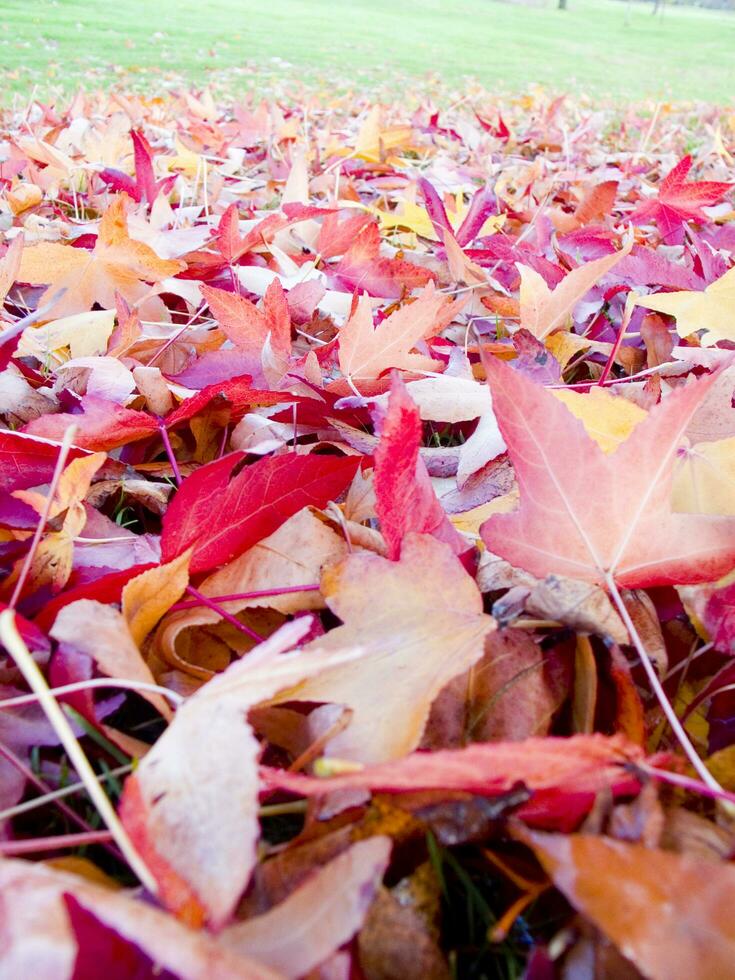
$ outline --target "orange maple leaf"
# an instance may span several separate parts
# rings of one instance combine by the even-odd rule
[[[465,303],[461,300],[452,302],[444,295],[436,292],[433,283],[429,283],[415,301],[400,308],[374,327],[370,298],[364,295],[360,299],[354,312],[341,329],[339,335],[339,365],[345,376],[356,382],[374,379],[390,367],[416,371],[434,370],[438,364],[428,356],[410,352],[421,339],[437,334],[449,324]]]
[[[115,309],[115,292],[119,293],[130,303],[139,303],[150,291],[149,283],[158,283],[182,270],[186,265],[180,261],[162,259],[148,246],[129,237],[127,221],[128,196],[121,193],[103,215],[96,244],[92,251],[47,241],[24,248],[17,277],[19,281],[36,285],[49,285],[39,304],[50,302],[62,288],[65,292],[54,302],[51,312],[54,318],[89,311],[95,303],[106,309]]]

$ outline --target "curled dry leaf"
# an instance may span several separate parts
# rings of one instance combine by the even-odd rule
[[[609,637],[619,644],[629,643],[628,632],[607,595],[602,589],[589,583],[561,578],[555,575],[549,575],[534,587],[525,602],[526,611],[532,615],[551,620],[557,620],[578,630]]]
[[[436,925],[440,899],[436,877],[432,868],[426,864],[420,866],[415,873],[390,890],[386,888],[380,890],[369,910],[365,924],[359,935],[358,942],[360,965],[368,980],[387,980],[398,975],[405,980],[449,980],[451,973],[439,946]]]
[[[319,590],[299,591],[297,587],[318,584],[323,569],[332,565],[345,556],[348,550],[345,538],[332,529],[309,508],[304,508],[288,520],[275,532],[237,558],[209,576],[197,588],[206,597],[220,597],[245,594],[243,598],[218,602],[225,612],[235,614],[247,608],[268,607],[285,614],[324,608],[324,600]],[[185,631],[216,623],[222,619],[218,612],[204,606],[172,612],[163,619],[156,636],[156,645],[167,662],[172,663],[181,657]],[[253,596],[249,593],[287,590],[274,595]]]
[[[143,641],[162,617],[183,595],[189,583],[189,565],[191,557],[191,548],[170,562],[144,572],[129,581],[124,587],[122,593],[122,612],[134,641],[140,646]]]
[[[125,617],[112,606],[93,600],[82,599],[71,603],[60,610],[49,634],[58,642],[65,644],[89,656],[101,672],[109,677],[140,682],[147,684],[155,684],[155,679],[139,650]],[[172,713],[170,705],[162,695],[142,690],[140,695],[150,702],[163,717],[170,720]]]

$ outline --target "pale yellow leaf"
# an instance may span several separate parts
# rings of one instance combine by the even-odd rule
[[[705,331],[701,342],[707,346],[726,340],[735,341],[735,267],[701,291],[680,291],[656,294],[637,298],[637,305],[676,317],[676,332],[682,337],[686,337],[701,330]]]
[[[672,508],[678,512],[708,514],[735,515],[735,437],[712,442],[702,442],[683,450],[675,466],[672,493]]]
[[[586,394],[566,389],[554,389],[553,394],[571,411],[574,416],[582,421],[589,436],[594,439],[603,451],[608,454],[614,452],[622,442],[626,440],[637,424],[646,418],[647,413],[628,399],[614,395],[604,388],[594,385]]]

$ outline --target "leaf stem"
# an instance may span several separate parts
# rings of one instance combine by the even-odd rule
[[[38,666],[28,650],[16,627],[14,610],[6,609],[0,615],[0,639],[10,653],[29,686],[38,695],[42,708],[55,731],[77,773],[86,786],[88,794],[128,863],[146,889],[154,896],[158,891],[157,882],[138,853],[98,780],[69,723],[60,706],[51,692]]]
[[[77,782],[46,792],[42,795],[19,803],[0,812],[0,821],[7,820],[54,802],[70,817],[81,820],[76,812],[61,802],[63,798],[73,795],[87,788],[83,782]],[[114,780],[117,776],[126,774],[132,771],[133,766],[129,764],[118,767],[98,776],[99,781]],[[46,787],[42,780],[35,779],[33,784]],[[0,746],[0,753],[4,748]]]
[[[659,769],[644,762],[637,762],[630,768],[643,772],[655,779],[710,798],[725,800],[732,805],[735,805],[735,794],[722,788],[716,790],[698,780],[681,774]]]
[[[47,688],[48,692],[55,697],[99,687],[103,688],[108,687],[150,692],[159,694],[167,698],[178,708],[186,699],[173,690],[154,684],[126,679],[106,678],[92,678],[87,680],[76,682],[53,688]],[[4,709],[24,706],[42,700],[41,694],[33,693],[12,698],[0,700],[0,712]]]
[[[192,586],[188,586],[186,591],[196,599],[199,605],[203,605],[210,609],[230,624],[239,631],[242,632],[258,643],[263,642],[264,638],[245,624],[241,622],[233,615],[221,608],[216,601],[211,599]]]
[[[209,597],[211,602],[220,603],[234,601],[238,601],[303,592],[318,591],[321,586],[317,583],[312,584],[278,587],[267,589]],[[179,611],[191,608],[195,608],[203,604],[199,599],[193,599],[180,602],[171,607],[170,612]]]
[[[629,633],[632,642],[638,654],[654,693],[668,721],[677,740],[702,782],[716,795],[721,796],[726,792],[714,778],[698,755],[676,713],[658,677],[652,661],[630,616],[612,574],[605,572],[606,584],[618,612]]]
[[[158,423],[158,427],[165,450],[172,467],[173,474],[177,487],[181,487],[182,479],[176,458],[174,454],[166,427],[163,420],[159,418]]]
[[[0,755],[13,765],[43,796],[21,803],[0,812],[0,823],[36,807],[39,799],[50,802],[57,801],[57,806],[69,821],[85,832],[92,831],[93,827],[79,814],[60,799],[68,794],[62,790],[58,790],[54,793],[45,782],[10,749],[0,742]],[[121,858],[120,852],[113,846],[108,848],[116,858]]]

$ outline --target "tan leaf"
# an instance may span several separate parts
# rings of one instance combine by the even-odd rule
[[[123,824],[159,882],[161,900],[182,919],[195,926],[207,921],[215,928],[223,926],[231,915],[257,860],[256,846],[259,834],[257,761],[262,747],[246,721],[249,709],[308,677],[331,669],[360,655],[360,649],[294,651],[288,654],[311,626],[304,617],[290,622],[253,651],[203,686],[179,708],[173,721],[125,783],[121,809]]]
[[[438,365],[431,358],[411,352],[418,342],[426,337],[437,334],[449,324],[462,307],[463,301],[452,302],[443,294],[436,292],[434,285],[430,282],[415,301],[406,304],[383,320],[377,327],[373,327],[372,302],[366,294],[361,297],[355,311],[339,331],[339,365],[344,375],[356,382],[375,379],[384,371],[391,367],[414,371],[435,369]]]
[[[419,744],[433,700],[451,679],[464,672],[482,656],[484,636],[496,627],[493,619],[483,613],[480,592],[447,545],[425,535],[409,534],[404,540],[399,562],[368,554],[352,554],[324,575],[321,588],[328,605],[345,623],[309,646],[337,651],[360,645],[365,651],[359,661],[335,667],[281,694],[278,699],[328,702],[348,705],[354,712],[350,726],[327,745],[326,755],[367,763],[384,762],[408,754]]]
[[[88,881],[77,875],[55,870],[39,863],[8,859],[0,861],[0,898],[3,946],[0,967],[2,980],[31,977],[48,980],[73,976],[78,944],[65,906],[64,895],[69,893],[104,924],[143,950],[158,966],[185,980],[210,980],[215,977],[230,980],[283,980],[283,975],[246,956],[225,948],[213,937],[203,932],[193,932],[159,909],[126,893],[116,892]]]
[[[514,741],[547,734],[553,716],[567,695],[570,681],[569,661],[563,650],[553,649],[543,650],[530,633],[516,628],[496,630],[486,637],[484,655],[468,672],[450,682],[434,702],[422,743],[422,748],[434,749],[457,748],[469,743],[499,740]]]
[[[344,557],[348,549],[344,538],[318,519],[310,509],[304,509],[285,522],[276,532],[204,580],[198,588],[205,596],[215,597],[284,588],[293,589],[300,585],[312,585],[319,582],[322,569]],[[174,612],[164,620],[156,636],[156,644],[166,662],[174,662],[181,653],[177,648],[185,631],[222,621],[218,613],[204,606]],[[221,602],[223,610],[234,615],[248,608],[268,607],[287,615],[299,611],[323,608],[324,601],[319,590],[305,592],[293,591],[276,595],[240,599]]]
[[[185,265],[179,261],[160,259],[150,247],[129,237],[127,223],[128,196],[122,194],[115,198],[101,220],[97,242],[93,251],[53,242],[45,242],[24,248],[17,279],[34,285],[49,284],[39,304],[48,303],[61,288],[66,292],[54,303],[53,314],[57,318],[87,312],[96,303],[105,310],[114,309],[116,290],[131,304],[140,301],[151,290],[145,283],[157,283],[180,272]]]
[[[630,643],[627,630],[607,595],[601,588],[592,584],[553,575],[549,575],[534,587],[525,604],[526,611],[539,618],[557,620],[577,630],[610,637],[618,644]]]
[[[155,684],[155,680],[130,633],[124,617],[115,607],[91,600],[79,600],[61,608],[51,630],[51,636],[59,642],[68,644],[88,655],[103,673],[110,677]],[[141,690],[140,695],[145,698],[168,720],[173,716],[167,700],[160,694]]]
[[[295,980],[316,967],[354,935],[361,926],[379,885],[388,862],[391,848],[390,837],[375,836],[355,844],[319,869],[283,901],[268,912],[227,928],[220,937],[225,946],[253,957]]]

